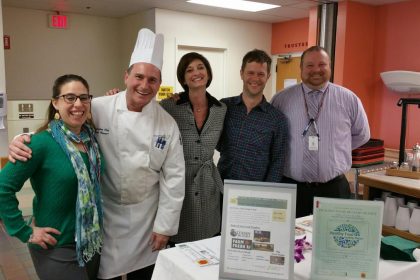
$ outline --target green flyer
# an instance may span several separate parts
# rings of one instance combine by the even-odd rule
[[[311,279],[320,279],[325,280],[332,279],[336,280],[343,279],[378,279],[378,274],[380,245],[382,224],[383,202],[376,201],[351,200],[324,198],[316,197],[314,200],[314,209],[313,254],[311,266]]]

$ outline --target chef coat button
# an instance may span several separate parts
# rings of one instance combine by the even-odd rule
[[[199,192],[195,192],[195,196],[198,196],[199,194]]]

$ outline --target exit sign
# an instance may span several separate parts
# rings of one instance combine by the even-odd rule
[[[49,27],[53,28],[62,29],[67,29],[68,27],[68,21],[67,16],[63,15],[49,15]]]

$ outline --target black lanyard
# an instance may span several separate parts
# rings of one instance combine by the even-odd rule
[[[321,110],[323,106],[323,104],[325,97],[329,90],[329,85],[323,94],[319,105],[318,106],[318,110],[317,114],[313,119],[309,114],[308,107],[304,89],[303,86],[303,84],[301,84],[301,87],[305,104],[305,110],[308,117],[309,121],[302,134],[303,138],[306,135],[310,127],[313,125],[317,136],[319,141],[319,133],[317,125],[317,121]]]

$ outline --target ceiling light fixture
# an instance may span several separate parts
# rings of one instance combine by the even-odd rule
[[[187,2],[191,3],[217,7],[229,9],[239,10],[252,12],[256,12],[275,8],[280,7],[280,5],[276,5],[256,2],[251,1],[237,0],[188,0]]]

